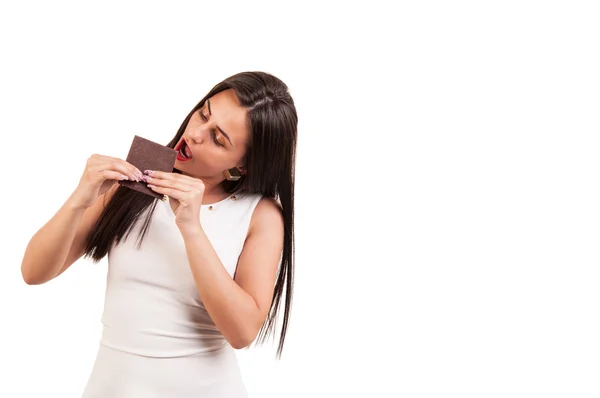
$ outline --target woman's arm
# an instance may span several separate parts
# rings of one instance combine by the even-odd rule
[[[277,272],[283,246],[284,232],[283,218],[278,204],[270,199],[261,199],[254,211],[245,243],[237,267],[234,279],[232,279],[224,267],[201,226],[188,230],[182,230],[188,257],[199,295],[209,314],[217,327],[234,348],[239,349],[247,346],[253,342],[266,318],[270,309]]]
[[[121,159],[98,155],[92,155],[88,160],[84,171],[77,187],[68,199],[52,218],[41,228],[37,231],[28,244],[25,251],[21,266],[22,277],[27,284],[42,284],[58,276],[84,254],[87,238],[96,221],[104,208],[104,203],[115,191],[117,181],[126,179],[140,181],[142,174],[136,167]]]
[[[84,254],[87,236],[103,210],[103,204],[108,198],[101,197],[90,207],[86,208],[72,195],[49,221],[34,234],[26,248],[21,266],[22,277],[28,285],[37,285],[45,283],[55,278],[61,274]]]

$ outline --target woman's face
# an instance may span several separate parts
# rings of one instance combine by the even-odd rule
[[[234,167],[243,168],[242,160],[245,154],[250,135],[247,119],[247,110],[241,106],[233,90],[229,89],[219,93],[208,99],[203,107],[194,112],[190,119],[182,137],[175,147],[178,152],[175,168],[179,170],[184,174],[220,183],[224,178],[223,172]]]

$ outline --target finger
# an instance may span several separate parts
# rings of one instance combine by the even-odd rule
[[[130,179],[136,181],[140,181],[143,174],[137,167],[128,162],[118,158],[101,155],[94,154],[90,159],[94,162],[93,164],[102,169],[108,169],[120,172],[130,177]]]
[[[115,169],[129,176],[131,180],[140,182],[143,175],[138,169],[131,165],[122,163],[116,163],[112,165],[114,170]]]
[[[142,173],[145,175],[150,176],[154,178],[167,179],[171,177],[172,176],[169,175],[173,173],[167,173],[162,171],[154,170],[146,170]]]
[[[174,189],[180,191],[184,192],[188,192],[192,189],[192,185],[184,183],[180,180],[170,179],[164,179],[156,178],[148,176],[142,176],[142,180],[148,183],[158,187]]]
[[[136,167],[130,163],[126,161],[120,159],[116,159],[116,163],[115,164],[119,167],[123,167],[129,171],[126,175],[131,175],[135,180],[140,181],[143,175],[143,173]]]
[[[148,187],[154,191],[161,194],[166,195],[181,202],[183,197],[184,197],[185,193],[171,188],[157,186],[152,184],[147,184]]]
[[[147,176],[149,176],[156,179],[167,180],[175,180],[186,181],[188,177],[181,174],[165,172],[156,170],[145,170],[143,174]]]
[[[117,164],[108,165],[106,164],[99,164],[89,171],[95,174],[101,174],[101,175],[105,172],[117,173],[123,175],[127,176],[127,180],[140,181],[136,177],[135,173],[132,173],[131,170],[123,165]]]
[[[171,173],[154,170],[145,170],[144,173],[145,175],[155,179],[161,180],[172,181],[176,181],[186,186],[190,189],[198,188],[199,185],[203,185],[201,186],[204,187],[203,183],[200,179],[192,177],[177,173]]]
[[[146,181],[157,181],[172,182],[173,184],[177,183],[182,186],[186,186],[190,187],[200,180],[193,178],[181,175],[177,173],[171,173],[159,171],[145,170],[143,178]]]
[[[104,170],[100,172],[100,174],[103,178],[103,180],[117,180],[115,181],[129,180],[129,177],[126,175],[116,171],[106,170]]]
[[[110,162],[107,166],[105,163],[104,167],[111,170],[118,171],[124,174],[129,176],[131,180],[140,182],[143,175],[136,167],[125,161],[119,159],[115,159],[110,161]]]
[[[193,182],[198,181],[198,179],[181,174],[177,173],[170,172],[166,172],[155,170],[144,170],[144,174],[152,177],[167,180],[177,180],[189,182]]]

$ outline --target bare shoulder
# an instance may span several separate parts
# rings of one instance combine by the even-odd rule
[[[274,232],[280,229],[283,234],[284,223],[282,209],[279,203],[275,199],[264,197],[259,200],[251,219],[250,231],[268,229]]]

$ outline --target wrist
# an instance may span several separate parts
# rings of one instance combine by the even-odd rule
[[[196,222],[194,223],[178,224],[178,227],[184,239],[189,238],[196,238],[204,234],[204,232],[200,222]]]
[[[85,211],[89,206],[82,200],[78,197],[77,192],[74,192],[67,200],[65,204],[70,210],[77,211]]]

